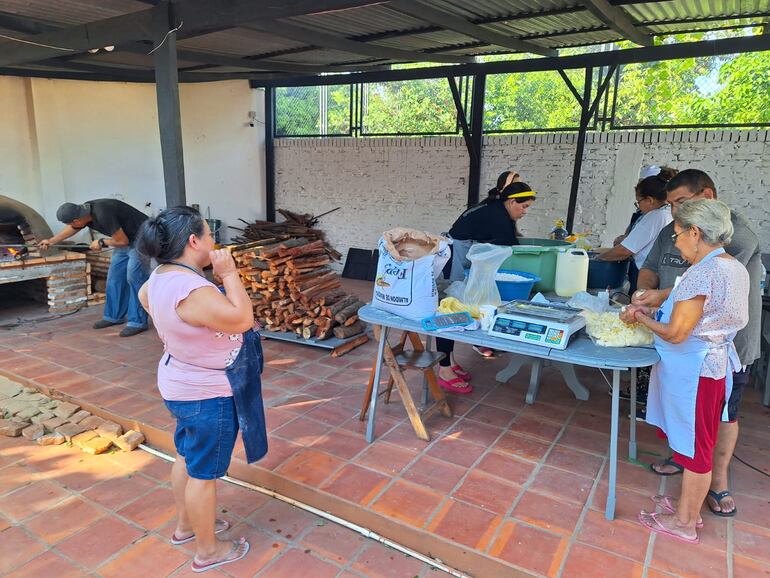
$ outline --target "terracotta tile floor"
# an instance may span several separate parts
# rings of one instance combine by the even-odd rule
[[[359,511],[397,523],[394,539],[413,528],[434,534],[458,548],[510,564],[510,568],[544,576],[710,576],[770,576],[770,501],[770,480],[735,460],[730,475],[739,510],[738,518],[722,520],[705,511],[701,545],[692,547],[648,534],[635,522],[638,510],[650,507],[649,494],[678,492],[680,479],[656,477],[641,464],[626,461],[627,418],[621,424],[617,521],[604,521],[610,403],[605,382],[596,370],[578,371],[591,393],[590,402],[576,402],[555,371],[545,369],[538,401],[530,407],[523,402],[527,379],[520,375],[500,386],[493,378],[506,359],[482,360],[465,346],[458,346],[457,357],[474,376],[474,394],[451,400],[455,417],[432,416],[426,424],[433,441],[424,443],[415,437],[395,392],[391,404],[378,407],[377,439],[373,445],[362,443],[364,427],[357,417],[375,348],[372,342],[337,360],[326,351],[275,341],[264,341],[266,368],[263,380],[271,447],[268,456],[253,467],[290,480],[322,496],[340,498]],[[162,349],[153,331],[127,340],[116,337],[119,328],[96,332],[89,328],[100,312],[92,309],[60,320],[24,326],[0,334],[0,365],[3,371],[42,383],[49,380],[56,389],[171,432],[174,424],[150,385]],[[48,496],[44,486],[25,489],[37,499],[21,509],[11,500],[3,514],[14,556],[29,559],[46,551],[41,542],[26,526],[21,534],[15,524],[64,501],[73,491],[99,512],[114,500],[119,513],[92,524],[83,533],[108,522],[119,526],[116,553],[139,534],[162,532],[166,514],[160,509],[149,517],[133,511],[117,490],[82,487],[87,482],[68,470],[60,475],[73,483],[65,490],[49,477],[34,483],[52,485],[54,496]],[[761,406],[755,389],[745,392],[737,456],[770,473],[770,410]],[[649,463],[667,451],[648,426],[639,425],[640,461]],[[285,559],[275,570],[289,576],[303,547],[281,542]],[[368,576],[374,556],[359,556],[348,571]],[[338,556],[349,557],[327,543],[323,554],[313,555],[338,568]],[[142,493],[158,492],[157,478],[141,477]],[[160,537],[145,548],[161,557],[167,543]],[[6,470],[41,466],[12,464],[0,453],[0,466]],[[115,552],[104,551],[94,563],[114,558]],[[56,350],[65,346],[79,354],[62,356]],[[0,469],[0,493],[8,486]],[[247,519],[264,532],[256,515]],[[416,398],[421,385],[412,377]],[[50,553],[38,565],[49,563]]]
[[[133,578],[193,576],[188,566],[193,552],[189,546],[174,546],[169,542],[174,527],[172,498],[167,480],[172,465],[137,449],[136,455],[119,453],[91,456],[65,446],[40,447],[22,438],[0,437],[0,480],[0,576],[17,578],[108,577]],[[303,575],[312,578],[368,578],[377,574],[368,567],[397,569],[393,576],[436,578],[448,575],[335,524],[274,499],[222,481],[218,488],[221,516],[231,522],[230,536],[247,536],[252,547],[246,559],[205,574],[216,577],[296,578]],[[87,478],[78,490],[60,484],[62,473]]]

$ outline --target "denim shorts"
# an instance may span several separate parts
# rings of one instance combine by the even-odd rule
[[[188,474],[192,478],[210,480],[222,477],[227,474],[238,431],[238,424],[233,397],[220,397],[195,401],[174,401],[164,400],[166,406],[178,422],[174,435],[174,442],[178,454],[184,457]]]
[[[727,403],[728,415],[728,422],[733,423],[738,420],[739,405],[742,398],[743,391],[749,380],[750,372],[750,367],[743,371],[733,373],[733,385],[731,393]]]

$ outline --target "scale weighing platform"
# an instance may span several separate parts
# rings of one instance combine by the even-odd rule
[[[488,334],[498,337],[562,350],[566,348],[571,337],[586,325],[585,318],[580,315],[580,310],[559,304],[545,304],[533,303],[523,300],[515,300],[500,306]]]

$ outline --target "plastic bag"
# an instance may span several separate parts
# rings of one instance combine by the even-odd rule
[[[446,288],[444,292],[447,297],[452,297],[461,302],[464,296],[466,285],[466,281],[454,281]]]
[[[504,261],[512,255],[511,247],[488,244],[475,244],[468,252],[467,257],[471,264],[470,272],[462,301],[466,304],[479,306],[486,305],[499,306],[502,302],[495,280],[495,275]]]
[[[479,308],[476,306],[465,304],[453,297],[446,297],[440,301],[437,311],[438,314],[449,314],[463,312],[468,312],[474,319],[479,319],[481,315]]]
[[[604,291],[595,296],[585,292],[580,292],[574,295],[567,303],[568,306],[578,309],[589,311],[596,313],[602,313],[610,311],[609,296],[608,292]]]

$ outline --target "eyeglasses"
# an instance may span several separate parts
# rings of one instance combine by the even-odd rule
[[[676,243],[678,237],[682,234],[688,231],[690,229],[686,229],[679,232],[680,233],[675,233],[671,235],[671,238],[672,242]]]

